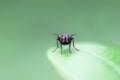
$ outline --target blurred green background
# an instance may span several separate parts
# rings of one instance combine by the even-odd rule
[[[120,36],[119,38],[120,30],[120,21],[120,5],[119,1],[101,0],[95,0],[97,1],[89,0],[80,1],[74,0],[0,0],[0,80],[62,80],[62,79],[53,67],[51,63],[47,60],[46,54],[47,50],[51,47],[56,46],[55,38],[57,38],[52,34],[57,33],[69,33],[73,34],[75,33],[77,34],[76,39],[76,41],[89,41],[103,43],[103,44],[119,46],[120,44]]]

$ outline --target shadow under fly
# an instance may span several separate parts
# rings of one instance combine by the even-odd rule
[[[69,45],[69,51],[71,54],[71,41],[73,44],[74,50],[75,48],[78,52],[79,51],[74,45],[74,38],[72,37],[76,34],[63,34],[57,35],[59,34],[53,34],[57,36],[56,40],[57,46],[55,49],[56,50],[53,50],[54,53],[59,46],[58,43],[60,43],[61,53],[62,55],[62,45]]]

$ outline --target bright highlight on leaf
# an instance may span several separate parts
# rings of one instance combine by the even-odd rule
[[[48,58],[52,63],[58,72],[60,73],[64,80],[120,80],[120,70],[119,66],[120,58],[114,59],[110,57],[112,56],[116,57],[120,55],[120,50],[116,48],[104,46],[99,44],[93,43],[79,43],[75,45],[81,51],[77,51],[73,49],[72,48],[72,53],[68,53],[70,52],[66,49],[65,51],[64,49],[62,54],[60,54],[60,50],[59,48],[56,52],[52,52],[54,48],[49,50],[47,56],[48,54]]]

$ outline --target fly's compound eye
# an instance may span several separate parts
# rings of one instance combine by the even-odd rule
[[[71,41],[72,39],[72,37],[68,37],[68,41]]]
[[[63,38],[60,38],[60,41],[63,42],[64,41]]]
[[[61,40],[62,41],[63,41],[62,37]]]

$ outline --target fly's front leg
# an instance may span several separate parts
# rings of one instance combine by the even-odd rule
[[[59,46],[58,45],[58,40],[56,39],[57,46],[53,51],[54,53]]]
[[[73,47],[78,51],[79,51],[74,45],[74,38],[73,40]]]
[[[62,53],[62,44],[60,42],[61,51],[61,55]]]

